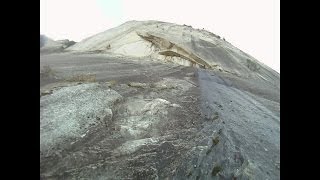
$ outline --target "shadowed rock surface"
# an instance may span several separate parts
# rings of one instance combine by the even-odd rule
[[[40,53],[52,53],[61,52],[65,49],[75,44],[77,42],[71,41],[67,40],[69,39],[55,41],[48,37],[44,35],[40,35]]]
[[[190,27],[155,21],[132,21],[82,41],[68,48],[70,52],[47,54],[40,54],[40,176],[44,179],[280,179],[280,75],[248,55],[222,40],[218,36],[206,31],[193,29]]]

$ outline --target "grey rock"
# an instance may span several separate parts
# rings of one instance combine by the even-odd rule
[[[44,73],[40,73],[40,113],[40,175],[42,179],[235,179],[280,179],[280,75],[271,69],[212,33],[170,23],[155,21],[130,21],[118,27],[88,38],[68,48],[64,52],[52,54],[40,53],[40,67],[50,66],[56,78],[51,80]],[[84,83],[64,81],[75,74],[95,74],[96,83]],[[204,70],[199,66],[191,66],[189,62],[209,64]]]

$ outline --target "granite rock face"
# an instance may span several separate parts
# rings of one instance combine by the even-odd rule
[[[132,21],[84,40],[68,48],[62,53],[40,54],[40,175],[42,179],[280,179],[280,75],[212,33],[202,30],[197,30],[190,27],[155,21]]]
[[[195,29],[189,26],[157,21],[129,21],[117,27],[98,34],[88,38],[66,49],[72,51],[110,53],[120,54],[125,56],[144,57],[150,57],[164,61],[168,61],[187,66],[192,66],[209,69],[214,69],[242,77],[247,77],[269,81],[276,82],[275,85],[279,83],[280,74],[270,68],[218,36],[205,30]]]

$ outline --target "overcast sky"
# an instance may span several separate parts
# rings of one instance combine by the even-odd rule
[[[130,20],[157,20],[181,24],[191,25],[195,28],[203,28],[223,37],[235,46],[251,55],[260,61],[279,72],[280,72],[280,0],[40,0],[40,32],[55,40],[64,39],[79,41],[90,36],[121,24]]]

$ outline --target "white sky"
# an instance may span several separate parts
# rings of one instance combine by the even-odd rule
[[[223,37],[235,46],[251,55],[260,61],[269,66],[280,73],[280,0],[40,0],[40,32],[55,40],[62,39],[67,39],[77,41],[81,40],[95,34],[117,26],[129,20],[157,20],[181,24],[191,25],[195,28],[203,28]]]

